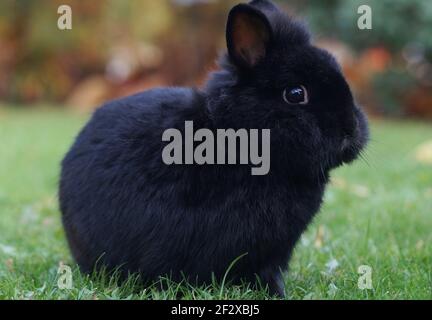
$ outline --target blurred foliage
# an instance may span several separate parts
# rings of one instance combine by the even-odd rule
[[[400,116],[403,116],[404,96],[407,88],[412,88],[416,80],[408,73],[400,69],[390,69],[377,75],[373,80],[373,87],[376,88],[376,93],[379,97],[381,101],[380,107],[380,111],[387,114],[392,114]]]
[[[59,102],[77,106],[93,106],[105,100],[155,86],[168,85],[198,85],[205,81],[206,74],[215,66],[214,61],[220,51],[224,49],[224,29],[228,10],[240,0],[132,0],[128,1],[108,0],[52,0],[48,1],[26,0],[1,0],[0,8],[0,100],[28,104],[41,101]],[[334,52],[341,46],[345,47],[341,61],[359,98],[374,111],[384,114],[403,115],[410,113],[422,116],[432,113],[432,64],[432,2],[428,0],[325,0],[280,0],[276,1],[290,12],[304,16],[311,26],[316,39],[332,39],[333,43],[327,49]],[[57,8],[64,4],[71,5],[73,12],[73,31],[62,31],[57,28]],[[359,16],[358,7],[365,4],[373,9],[373,30],[358,30],[357,23]]]
[[[432,52],[432,39],[431,35],[432,17],[432,4],[430,0],[381,0],[377,1],[371,0],[329,0],[323,1],[311,0],[307,1],[295,0],[296,5],[300,11],[305,13],[313,29],[320,35],[336,37],[346,43],[359,50],[374,46],[383,45],[391,50],[397,51],[403,49],[408,43],[421,43],[430,55]],[[357,23],[359,17],[358,8],[362,5],[367,5],[371,7],[373,14],[373,32],[363,31],[359,31]],[[292,3],[292,0],[279,1],[286,4]]]
[[[204,66],[214,59],[222,40],[225,15],[232,2],[195,1],[196,5],[187,5],[186,1],[176,0],[142,1],[92,0],[93,1],[66,0],[38,1],[34,0],[5,0],[0,2],[0,45],[2,49],[0,56],[0,98],[8,101],[29,103],[40,100],[63,101],[80,82],[92,75],[103,75],[112,70],[115,78],[120,71],[120,81],[152,68],[158,68],[164,75],[160,82],[165,81],[174,84],[194,82],[200,75],[198,71],[205,72]],[[65,31],[57,29],[57,8],[63,4],[71,5],[73,12],[73,30]],[[162,53],[166,53],[166,57],[162,58]]]
[[[374,70],[365,66],[369,73],[368,78],[370,90],[365,91],[370,95],[363,99],[366,104],[373,107],[374,111],[384,114],[400,116],[409,114],[413,109],[418,116],[429,116],[432,111],[432,96],[426,92],[432,92],[432,2],[428,0],[352,0],[348,1],[334,0],[319,1],[313,0],[305,1],[295,0],[295,5],[300,12],[305,15],[316,36],[321,37],[338,39],[353,49],[359,57],[368,53],[372,47],[387,50],[391,59],[384,70]],[[372,10],[373,30],[359,30],[357,23],[359,17],[358,8],[362,5],[369,5]],[[279,1],[290,5],[293,1]],[[369,65],[375,63],[369,59]],[[420,100],[422,105],[417,105]]]

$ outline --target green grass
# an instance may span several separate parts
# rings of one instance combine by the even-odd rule
[[[297,247],[286,279],[288,299],[432,299],[432,166],[416,161],[416,147],[424,142],[432,140],[432,126],[426,123],[374,122],[372,132],[373,141],[366,155],[366,161],[359,161],[349,167],[341,168],[333,173],[334,182],[327,191],[325,206]],[[169,290],[159,291],[154,288],[141,288],[132,277],[129,282],[119,287],[114,280],[102,274],[89,277],[80,274],[71,259],[62,230],[56,197],[59,163],[86,117],[60,111],[32,111],[0,109],[0,299],[173,299],[180,293],[187,299],[258,299],[269,298],[264,291],[254,291],[247,288],[216,284],[207,288],[195,288],[185,285],[168,284]],[[59,262],[70,265],[73,270],[73,289],[61,291],[57,286]],[[357,285],[359,276],[357,272],[360,265],[369,265],[372,269],[373,290],[360,290]]]

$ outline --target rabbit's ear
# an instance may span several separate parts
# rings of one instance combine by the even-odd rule
[[[268,46],[272,38],[272,29],[269,20],[263,12],[251,5],[245,4],[239,4],[232,9],[228,17],[227,30],[226,34],[228,51],[230,58],[239,66],[249,68],[253,67],[266,56],[268,50]]]
[[[270,1],[266,0],[254,0],[249,3],[249,4],[263,10],[274,11],[274,10],[278,11],[279,9],[275,4]]]

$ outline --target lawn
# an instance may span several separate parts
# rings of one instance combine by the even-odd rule
[[[374,121],[372,127],[372,142],[363,160],[334,172],[332,185],[328,188],[324,207],[298,245],[290,265],[290,272],[286,277],[288,299],[432,299],[432,164],[427,164],[428,156],[421,154],[417,147],[432,140],[432,125],[410,122]],[[264,291],[253,291],[246,287],[231,287],[224,284],[215,284],[207,288],[194,288],[184,285],[170,284],[169,289],[161,292],[153,288],[141,288],[133,278],[127,283],[117,287],[115,280],[103,275],[83,276],[74,265],[68,250],[61,225],[56,196],[60,160],[87,117],[63,111],[10,109],[0,108],[0,299],[173,299],[180,293],[185,299],[258,299],[269,298]],[[73,289],[60,289],[57,284],[59,264],[71,265],[73,272]],[[363,265],[371,267],[372,289],[361,290],[358,286],[358,268]]]

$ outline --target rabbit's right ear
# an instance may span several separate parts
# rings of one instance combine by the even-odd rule
[[[272,37],[272,28],[268,19],[263,12],[251,5],[245,4],[239,4],[232,9],[229,15],[228,19],[226,35],[227,41],[228,53],[233,62],[240,67],[247,68],[252,68],[264,58],[268,52],[268,47]]]

